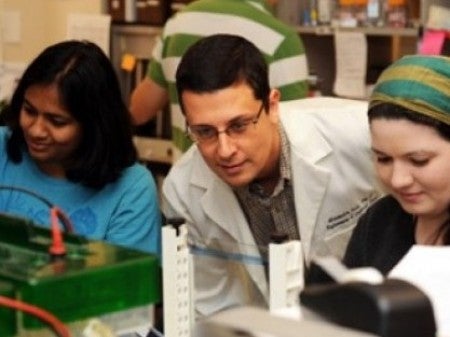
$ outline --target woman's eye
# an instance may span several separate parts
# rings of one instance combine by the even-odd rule
[[[68,121],[65,119],[58,118],[56,117],[57,118],[53,117],[55,118],[50,118],[50,122],[55,126],[60,127],[64,126],[68,124]]]
[[[32,108],[32,107],[25,105],[24,106],[23,104],[22,109],[26,114],[31,115],[35,115],[37,112],[33,109]]]
[[[410,158],[411,162],[414,166],[418,166],[419,167],[424,166],[428,164],[429,160],[428,158]]]

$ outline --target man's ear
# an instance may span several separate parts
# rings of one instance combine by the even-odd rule
[[[269,101],[270,103],[275,102],[279,102],[281,98],[281,94],[279,90],[277,89],[271,89],[269,96]]]
[[[269,96],[269,117],[274,121],[278,121],[279,109],[279,103],[281,95],[279,90],[277,89],[271,89]]]

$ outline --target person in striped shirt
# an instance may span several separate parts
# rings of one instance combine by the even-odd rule
[[[175,159],[191,145],[191,141],[185,135],[185,122],[179,106],[175,85],[175,73],[180,59],[189,46],[203,37],[219,33],[239,35],[251,41],[258,47],[263,54],[269,66],[270,85],[280,91],[282,102],[307,97],[308,87],[306,80],[308,72],[307,61],[302,42],[294,29],[282,22],[271,13],[270,7],[276,4],[277,0],[198,0],[189,4],[167,21],[152,53],[152,60],[149,65],[146,78],[135,88],[131,96],[130,110],[135,124],[140,126],[155,117],[158,112],[170,103],[172,131],[172,137],[174,144]]]

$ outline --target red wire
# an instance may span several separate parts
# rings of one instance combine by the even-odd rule
[[[65,245],[63,240],[63,236],[61,230],[59,226],[58,217],[58,210],[56,207],[52,207],[50,211],[50,215],[52,240],[52,244],[49,249],[49,252],[54,256],[63,256],[66,254],[66,250]]]
[[[19,310],[32,315],[38,318],[51,327],[54,332],[60,337],[70,337],[70,333],[67,327],[57,318],[52,314],[45,310],[36,306],[17,300],[2,296],[0,296],[0,305],[14,309]]]
[[[66,232],[72,233],[74,232],[73,227],[73,226],[70,220],[63,211],[59,208],[55,206],[51,207],[54,208],[59,219],[63,225]]]

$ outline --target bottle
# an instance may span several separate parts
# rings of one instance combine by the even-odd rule
[[[137,19],[137,13],[136,0],[125,0],[124,5],[124,16],[125,22],[135,22]]]
[[[386,18],[387,24],[388,26],[398,28],[402,28],[406,26],[406,7],[405,0],[388,0],[387,19]]]
[[[319,24],[324,25],[329,25],[331,22],[333,10],[333,0],[318,0],[318,18]]]
[[[354,0],[354,15],[358,26],[365,26],[367,23],[367,6],[368,0]]]
[[[380,0],[368,0],[367,5],[367,24],[371,26],[378,26],[382,25],[381,14],[381,9],[382,3],[381,5]]]
[[[354,0],[339,0],[339,25],[343,27],[356,27],[357,23],[356,19],[354,15]]]
[[[317,10],[316,1],[312,0],[310,3],[310,21],[312,26],[317,26],[318,22],[318,15]]]

